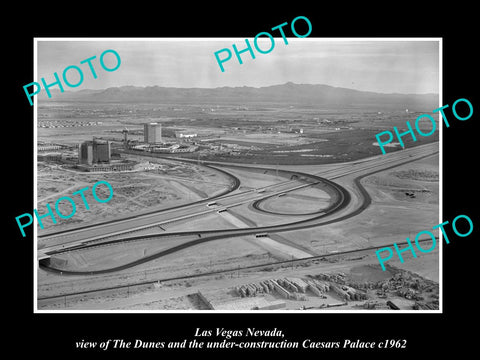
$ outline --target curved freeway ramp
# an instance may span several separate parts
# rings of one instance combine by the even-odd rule
[[[262,233],[287,231],[322,226],[342,221],[360,214],[371,204],[371,197],[361,183],[361,179],[367,176],[436,154],[431,151],[413,158],[407,153],[401,161],[391,165],[387,164],[379,167],[372,167],[369,171],[354,178],[354,185],[359,191],[361,195],[361,201],[360,205],[336,218],[323,219],[345,209],[351,200],[351,194],[346,189],[332,181],[318,176],[296,172],[294,173],[313,181],[310,185],[325,184],[336,193],[336,198],[329,207],[318,212],[311,213],[309,218],[279,225],[242,229],[195,231],[181,232],[167,234],[161,233],[139,236],[134,236],[103,242],[99,244],[83,244],[72,249],[87,249],[101,246],[118,244],[143,239],[156,239],[163,236],[197,236],[194,240],[178,245],[121,265],[94,271],[81,271],[67,270],[51,265],[49,259],[39,261],[40,267],[45,270],[68,275],[88,275],[103,274],[123,270],[169,255],[176,253],[184,249],[208,242],[234,237]],[[267,198],[271,197],[268,193],[265,197],[255,202],[257,211],[264,211],[258,205]],[[60,254],[70,249],[53,251],[50,255]]]

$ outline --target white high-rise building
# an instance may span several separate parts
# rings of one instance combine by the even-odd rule
[[[147,123],[145,124],[144,125],[144,142],[146,143],[153,144],[162,143],[162,139],[161,124],[157,123]]]

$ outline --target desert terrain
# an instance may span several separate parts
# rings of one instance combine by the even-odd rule
[[[72,148],[80,142],[95,137],[112,142],[112,150],[122,159],[135,162],[134,170],[115,172],[81,172],[71,163],[47,160],[37,161],[37,206],[39,212],[58,198],[101,180],[107,180],[115,191],[112,200],[105,204],[96,203],[91,194],[86,194],[91,210],[79,209],[73,218],[38,229],[37,248],[49,257],[41,262],[36,274],[38,310],[163,310],[251,309],[256,300],[274,304],[282,302],[281,310],[393,310],[386,304],[389,300],[402,310],[437,310],[440,278],[439,248],[415,258],[406,254],[404,264],[393,257],[386,272],[382,272],[375,254],[376,249],[398,243],[439,223],[439,169],[438,136],[405,142],[405,150],[393,146],[384,157],[375,143],[375,134],[382,129],[405,125],[405,121],[414,119],[421,111],[369,107],[344,109],[294,105],[250,104],[247,108],[234,104],[88,104],[63,102],[39,105],[38,141]],[[135,150],[125,151],[122,130],[128,128],[131,141],[141,141],[142,124],[153,119],[161,124],[165,143],[194,143],[199,149],[190,153],[158,154]],[[270,279],[295,294],[289,297],[267,287]],[[300,279],[312,289],[302,292],[288,278]],[[193,140],[180,140],[176,136],[179,132],[195,134]],[[245,295],[239,288],[254,283],[256,291]]]

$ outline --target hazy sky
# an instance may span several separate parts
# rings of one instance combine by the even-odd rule
[[[64,68],[70,65],[77,65],[84,71],[84,82],[75,89],[65,87],[66,90],[97,89],[127,85],[141,86],[194,87],[247,86],[259,87],[292,82],[302,84],[320,84],[386,93],[439,93],[439,42],[435,40],[418,41],[408,40],[349,40],[312,38],[289,38],[287,46],[281,37],[275,39],[275,47],[269,54],[258,53],[253,45],[253,38],[249,40],[257,57],[253,60],[248,52],[242,53],[243,65],[238,62],[232,48],[233,43],[240,50],[245,48],[245,38],[188,39],[176,38],[152,40],[126,39],[84,39],[80,40],[64,39],[55,42],[47,38],[37,39],[37,81],[44,77],[47,83],[54,82],[53,71],[61,77]],[[99,64],[100,53],[108,49],[118,51],[122,62],[117,71],[105,72]],[[221,72],[213,53],[223,48],[229,48],[232,52],[232,58],[223,64],[226,72]],[[87,64],[80,65],[81,61],[94,55],[98,57],[93,61],[98,77],[93,79]],[[259,41],[260,48],[267,50],[270,46],[270,39]],[[107,54],[104,60],[114,66],[115,62],[112,54]],[[69,70],[69,80],[74,84],[76,75],[74,70]]]

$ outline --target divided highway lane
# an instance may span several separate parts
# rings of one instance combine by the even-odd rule
[[[57,235],[59,240],[63,240],[61,244],[44,247],[38,251],[41,256],[50,253],[65,250],[89,242],[93,242],[97,240],[101,240],[118,235],[125,234],[152,227],[162,227],[162,225],[184,220],[217,212],[218,210],[237,206],[255,201],[267,197],[265,193],[260,194],[253,191],[249,191],[220,199],[214,201],[218,206],[208,207],[207,201],[187,207],[168,211],[139,218],[120,221],[110,224],[102,225],[99,232],[99,227],[88,228],[75,233],[75,239],[67,242],[65,240],[68,234]],[[292,183],[284,184],[273,192],[268,192],[268,196],[274,196],[288,191],[292,191],[318,184],[317,181],[312,183],[293,186]]]
[[[375,166],[370,167],[368,171],[358,176],[353,180],[356,186],[360,191],[363,201],[360,206],[339,216],[328,219],[324,218],[345,208],[348,204],[350,200],[350,193],[338,185],[328,180],[322,180],[329,183],[339,191],[340,198],[337,203],[324,213],[318,214],[312,218],[281,225],[245,229],[231,230],[222,230],[195,232],[173,233],[176,235],[200,235],[200,237],[191,241],[162,251],[126,264],[107,269],[92,271],[66,271],[58,269],[44,262],[39,264],[44,270],[54,272],[61,273],[65,275],[87,275],[104,274],[118,271],[130,268],[202,243],[220,239],[254,234],[261,232],[278,232],[315,227],[342,221],[358,215],[371,204],[371,200],[370,196],[364,187],[360,184],[361,179],[372,174],[425,158],[436,154],[435,149],[422,150],[415,156],[401,156],[394,161],[390,161],[388,166],[383,165],[379,168]],[[143,236],[131,237],[123,239],[113,240],[103,244],[93,244],[85,247],[95,247],[108,245],[118,243],[158,237],[163,234],[154,234]],[[351,174],[346,172],[345,176]]]
[[[161,221],[170,221],[187,217],[196,216],[216,210],[217,209],[204,209],[207,201],[198,204],[187,205],[181,208],[168,210],[158,213],[91,227],[70,233],[62,234],[62,242],[65,242],[65,237],[74,235],[77,237],[72,240],[59,246],[55,246],[42,249],[39,256],[51,251],[62,250],[62,248],[75,247],[89,240],[108,237],[116,234],[129,232],[133,229],[149,226],[153,224],[157,224]],[[394,167],[406,162],[414,161],[422,157],[434,154],[438,147],[438,143],[437,146],[423,146],[388,154],[384,156],[374,158],[373,165],[369,164],[373,161],[364,160],[354,163],[347,164],[336,169],[333,169],[317,174],[328,179],[336,178],[349,175],[358,172],[364,173],[365,171],[374,172],[387,168]],[[232,206],[237,203],[243,203],[257,200],[271,196],[273,194],[269,193],[260,195],[251,190],[245,192],[217,198],[219,202],[221,201],[223,206]],[[283,192],[296,188],[290,184],[295,182],[286,181],[282,183],[287,187],[276,191]],[[210,233],[227,232],[233,236],[236,230],[217,230],[215,231],[204,231],[201,233]],[[267,229],[273,229],[282,230],[276,226],[263,228],[251,229],[253,232]],[[236,199],[238,196],[243,200],[229,203],[228,200]],[[235,167],[248,168],[250,166],[245,166],[234,165]],[[286,229],[293,224],[285,224]],[[271,187],[276,187],[280,184],[275,184]],[[313,217],[312,220],[318,219]]]
[[[112,220],[90,225],[81,226],[74,229],[48,232],[37,236],[38,238],[46,240],[51,243],[55,243],[55,239],[64,244],[84,240],[90,240],[102,238],[104,232],[110,236],[114,236],[129,230],[116,229],[121,223],[127,224],[130,223],[136,225],[139,220],[139,226],[134,226],[131,230],[144,228],[145,224],[140,224],[143,223],[149,224],[148,219],[153,219],[154,223],[157,216],[172,213],[181,210],[193,209],[191,214],[200,213],[199,209],[203,209],[204,206],[210,202],[221,199],[222,201],[239,198],[249,194],[254,194],[260,190],[264,191],[267,190],[271,191],[276,188],[283,187],[288,191],[287,185],[298,184],[298,181],[289,180],[256,189],[250,189],[239,192],[234,192],[240,188],[240,180],[235,176],[223,170],[208,165],[204,165],[226,174],[234,180],[234,186],[229,190],[215,196],[193,202],[159,210],[155,210],[137,215],[132,215],[116,220]],[[186,215],[177,214],[179,219]],[[91,232],[98,236],[89,237]],[[85,234],[85,230],[89,230],[89,234]],[[176,216],[171,219],[175,220]]]
[[[140,230],[187,219],[204,215],[218,211],[221,208],[226,208],[236,206],[258,200],[272,194],[278,194],[314,185],[320,180],[314,181],[311,175],[312,183],[302,184],[298,185],[298,181],[285,181],[260,188],[261,193],[254,189],[244,191],[207,199],[190,204],[162,210],[153,213],[95,225],[84,227],[70,231],[63,231],[52,235],[48,235],[41,237],[50,243],[38,250],[37,258],[43,258],[47,254],[103,239],[118,235],[131,233]],[[206,205],[215,200],[219,207],[214,207],[210,208]],[[301,175],[308,176],[310,175],[295,173]]]
[[[91,225],[86,225],[77,227],[73,230],[68,230],[54,231],[44,232],[36,237],[40,238],[53,238],[61,234],[63,238],[70,237],[74,237],[84,229],[91,228],[124,220],[130,219],[134,219],[148,215],[161,213],[181,208],[190,206],[208,201],[224,196],[233,192],[239,188],[240,184],[240,180],[235,176],[221,169],[211,167],[207,165],[203,165],[220,172],[226,175],[233,180],[234,184],[231,188],[224,191],[217,195],[212,197],[187,204],[183,204],[168,208],[160,210],[153,210],[145,213],[132,215],[123,218],[119,220],[111,220]]]
[[[179,232],[136,236],[122,239],[118,239],[94,244],[73,246],[68,249],[76,250],[84,248],[88,248],[106,246],[113,244],[163,236],[195,235],[200,236],[194,240],[173,247],[140,259],[133,262],[107,269],[91,271],[67,271],[58,269],[46,262],[40,260],[40,267],[47,271],[59,273],[66,275],[96,275],[119,271],[153,260],[166,255],[171,254],[186,248],[214,240],[219,240],[225,238],[254,234],[260,231],[270,231],[275,232],[283,230],[287,230],[311,227],[310,222],[315,219],[320,219],[345,207],[350,202],[350,194],[342,187],[327,180],[322,179],[317,180],[325,182],[338,191],[338,200],[328,209],[312,218],[306,219],[283,225],[271,226],[243,229],[216,230]],[[61,253],[69,250],[60,248],[50,252],[52,255],[56,253]],[[306,184],[297,187],[311,186],[313,184]]]

